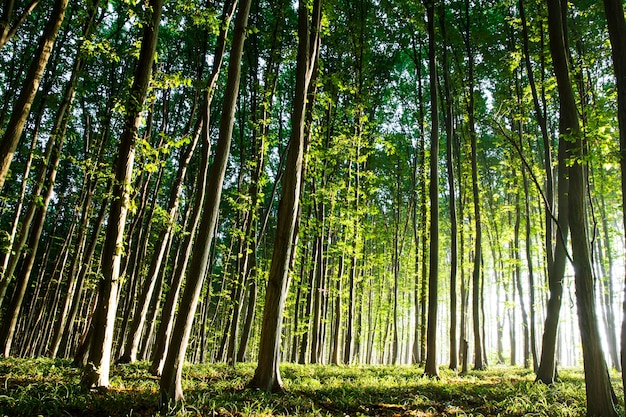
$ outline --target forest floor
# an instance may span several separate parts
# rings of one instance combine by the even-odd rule
[[[149,374],[147,363],[116,366],[112,369],[110,389],[102,391],[80,389],[80,370],[62,360],[1,358],[0,363],[0,416],[247,416],[523,416],[585,416],[585,393],[582,369],[560,370],[560,381],[551,387],[534,383],[534,373],[523,368],[494,366],[484,371],[472,371],[462,376],[442,367],[440,380],[423,378],[423,369],[415,366],[334,366],[285,364],[280,368],[287,391],[282,394],[269,394],[244,388],[254,372],[254,365],[242,364],[235,367],[219,364],[188,366],[184,378],[185,404],[177,409],[159,409],[158,379]],[[612,372],[613,385],[619,398],[623,398],[619,374]]]

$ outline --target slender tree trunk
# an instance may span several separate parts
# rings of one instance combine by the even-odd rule
[[[113,189],[113,198],[109,215],[106,237],[103,249],[102,277],[98,286],[98,299],[92,324],[94,329],[89,355],[88,364],[83,371],[82,384],[88,387],[107,387],[109,383],[109,373],[115,321],[117,308],[120,265],[123,249],[125,224],[130,201],[130,186],[135,154],[135,137],[141,122],[141,114],[151,76],[158,36],[163,0],[150,0],[150,13],[146,18],[141,49],[133,83],[127,105],[127,113],[118,151]]]
[[[465,29],[464,39],[468,61],[468,117],[469,133],[471,145],[471,156],[472,188],[474,208],[475,236],[475,240],[472,281],[472,309],[474,341],[474,369],[485,369],[483,353],[483,341],[481,335],[480,294],[481,267],[482,261],[482,229],[480,205],[480,198],[478,178],[477,155],[477,135],[475,130],[474,111],[474,52],[472,49],[470,27],[469,0],[465,1]]]
[[[522,178],[525,197],[525,211],[526,215],[525,228],[526,252],[526,258],[528,270],[530,301],[529,327],[530,347],[532,357],[533,369],[536,372],[538,368],[538,362],[537,351],[535,342],[536,338],[535,321],[536,321],[535,304],[535,289],[533,264],[532,253],[531,224],[530,226],[531,213],[530,212],[529,191],[527,175],[524,167],[522,170]]]
[[[178,314],[172,333],[172,337],[165,361],[160,386],[162,398],[167,402],[171,401],[177,403],[183,400],[182,381],[182,373],[185,355],[191,332],[196,308],[207,270],[208,262],[218,217],[223,183],[230,150],[241,71],[240,67],[246,35],[251,0],[243,0],[239,5],[235,25],[228,70],[228,76],[217,145],[213,164],[210,171],[205,201],[197,239],[194,243],[188,276],[181,300],[181,306],[185,306]]]
[[[306,364],[306,354],[308,349],[311,323],[311,317],[313,309],[313,293],[315,292],[316,282],[316,275],[318,267],[316,263],[317,258],[317,254],[319,250],[319,239],[313,239],[313,248],[311,254],[311,259],[312,259],[310,268],[308,272],[309,277],[308,284],[308,291],[306,299],[306,303],[304,313],[304,324],[305,328],[301,338],[298,364]],[[310,210],[308,217],[310,216]]]
[[[439,252],[439,179],[438,169],[439,157],[439,129],[437,79],[434,0],[427,0],[425,3],[427,10],[429,41],[430,100],[431,106],[431,136],[429,193],[430,205],[430,245],[428,311],[427,350],[425,369],[425,376],[439,378],[437,359],[437,318],[438,296]]]
[[[17,147],[32,105],[58,33],[65,16],[68,0],[56,0],[49,20],[46,24],[43,34],[33,60],[24,81],[22,89],[17,99],[9,122],[0,143],[0,188],[1,190],[7,177],[14,153]]]
[[[344,355],[343,360],[344,364],[351,364],[353,360],[354,356],[355,323],[356,307],[356,302],[355,298],[356,290],[356,282],[358,266],[358,257],[357,248],[359,236],[359,230],[358,232],[359,222],[356,215],[353,222],[353,239],[351,251],[351,257],[348,283],[349,287],[348,292],[348,312],[346,320],[346,334],[344,342]],[[359,155],[359,144],[356,148],[357,157],[356,168],[354,175],[355,180],[354,193],[354,213],[358,212],[359,202],[359,165],[358,161]],[[357,131],[359,128],[360,125],[357,125]]]
[[[614,403],[614,395],[602,349],[596,315],[593,279],[591,267],[585,216],[585,180],[582,160],[582,134],[579,123],[577,109],[569,73],[568,56],[564,39],[566,35],[566,25],[562,18],[562,5],[560,0],[547,0],[550,46],[558,89],[560,105],[560,113],[559,125],[560,135],[568,137],[567,155],[575,157],[570,169],[569,196],[569,224],[572,237],[572,255],[575,274],[575,282],[580,332],[582,340],[588,415],[609,417],[618,415]]]
[[[446,148],[446,160],[447,178],[449,197],[450,243],[450,312],[449,347],[450,352],[449,361],[450,369],[454,370],[458,369],[457,322],[457,283],[458,261],[458,231],[456,207],[456,197],[454,167],[453,144],[454,137],[453,110],[454,103],[452,99],[448,63],[448,40],[446,34],[445,11],[443,4],[441,4],[439,15],[441,32],[444,41],[443,50],[442,69],[444,82],[445,104]]]
[[[339,258],[338,273],[336,285],[336,291],[334,309],[334,316],[331,359],[330,362],[334,365],[338,365],[341,363],[340,346],[341,322],[342,308],[341,302],[342,296],[342,283],[344,271],[344,256],[343,252]]]
[[[606,14],[609,34],[612,48],[612,55],[618,95],[618,116],[620,147],[620,162],[621,168],[623,223],[626,224],[626,53],[624,50],[623,40],[626,39],[626,21],[624,18],[624,8],[622,3],[618,0],[604,0],[604,6]],[[624,387],[626,387],[626,291],[623,306],[623,318],[621,330],[621,354],[622,382]],[[625,391],[625,401],[626,399],[626,389]]]
[[[285,174],[283,182],[283,189],[278,211],[278,223],[266,294],[265,306],[263,316],[257,368],[249,386],[266,391],[279,391],[283,389],[279,370],[282,320],[285,302],[290,282],[289,272],[295,232],[297,228],[302,179],[303,163],[305,148],[305,126],[307,103],[307,94],[316,64],[320,46],[321,10],[321,0],[315,0],[309,17],[309,7],[301,0],[298,11],[298,33],[299,37],[295,95],[292,119],[292,130]],[[309,107],[314,104],[309,102]]]
[[[13,24],[11,21],[13,17],[15,2],[14,0],[6,0],[4,6],[2,15],[0,17],[0,51],[15,35],[19,27],[23,24],[26,19],[32,12],[38,4],[40,0],[32,0],[24,9],[20,16],[18,16]]]

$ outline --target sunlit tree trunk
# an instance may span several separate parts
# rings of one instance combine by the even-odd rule
[[[566,25],[562,18],[562,5],[560,0],[547,0],[550,47],[558,89],[560,106],[559,134],[568,138],[567,155],[576,158],[571,162],[569,188],[569,224],[572,237],[572,261],[575,273],[575,282],[579,324],[582,341],[588,415],[609,417],[618,415],[614,403],[614,395],[602,349],[596,314],[593,280],[591,267],[585,211],[585,181],[582,158],[582,133],[580,128],[577,109],[569,73],[568,56],[565,41]]]
[[[219,133],[213,164],[210,171],[202,217],[198,231],[198,236],[194,242],[187,279],[181,301],[181,306],[186,306],[178,314],[163,367],[163,374],[161,378],[161,393],[164,399],[177,403],[183,400],[182,381],[183,366],[197,304],[207,271],[209,256],[214,237],[226,168],[229,154],[235,116],[235,109],[239,92],[239,81],[241,73],[241,62],[246,34],[251,1],[243,0],[239,5],[235,22],[235,28],[228,67],[228,77],[222,110]]]
[[[15,0],[6,0],[4,3],[2,15],[0,17],[0,50],[16,35],[18,29],[32,12],[38,4],[40,0],[33,0],[27,5],[19,16],[12,21],[15,8]]]
[[[457,315],[457,283],[458,261],[458,231],[456,205],[456,193],[454,167],[453,142],[455,133],[454,129],[453,112],[453,108],[454,104],[452,98],[448,64],[448,41],[446,33],[445,12],[445,8],[442,3],[439,10],[439,15],[441,32],[444,42],[443,48],[442,69],[444,83],[446,144],[446,168],[449,198],[450,244],[450,314],[449,347],[450,352],[449,361],[450,369],[454,370],[458,369]]]
[[[248,17],[251,4],[251,0],[243,0],[239,5],[237,13],[228,69],[228,76],[220,123],[219,134],[214,161],[210,171],[202,218],[199,225],[198,236],[194,242],[188,275],[181,301],[181,306],[173,330],[163,369],[160,387],[162,398],[167,402],[171,401],[177,403],[183,400],[182,381],[183,366],[196,308],[206,273],[218,215],[223,183],[230,150],[241,70],[241,63],[246,36]]]
[[[231,19],[235,11],[236,1],[225,1],[223,8],[220,29],[217,39],[214,53],[212,70],[207,82],[206,91],[202,100],[201,109],[198,120],[194,129],[194,135],[199,135],[202,146],[202,152],[200,172],[196,174],[195,191],[189,214],[188,228],[181,244],[183,249],[176,260],[174,270],[166,297],[161,312],[161,317],[155,338],[155,345],[150,360],[150,372],[154,375],[161,375],[169,346],[171,333],[174,323],[175,310],[183,280],[191,254],[193,243],[201,216],[207,186],[206,181],[211,147],[209,136],[210,108],[214,96],[218,78],[221,70],[226,47],[226,34],[230,26]]]
[[[59,30],[64,19],[66,9],[68,4],[68,0],[56,0],[49,20],[46,24],[42,37],[34,57],[12,111],[11,117],[0,142],[0,190],[3,187],[16,149],[20,139],[34,99],[51,53]]]
[[[125,222],[130,203],[130,189],[135,153],[135,138],[141,122],[141,115],[151,77],[157,43],[163,0],[152,0],[144,26],[143,38],[132,87],[128,99],[124,127],[120,140],[114,175],[113,194],[103,251],[102,272],[103,276],[98,285],[98,299],[93,318],[93,335],[89,352],[88,364],[83,371],[82,384],[88,387],[107,387],[109,383],[109,375],[115,320],[117,308],[121,258],[123,251]]]
[[[618,0],[604,0],[604,6],[606,14],[609,34],[612,50],[613,65],[615,74],[618,97],[618,116],[620,147],[620,162],[621,168],[623,223],[626,224],[626,52],[624,48],[623,40],[626,39],[626,21],[624,18],[624,8],[622,3]],[[623,304],[623,318],[621,332],[621,353],[622,381],[624,388],[626,385],[626,292]],[[625,401],[626,399],[626,389],[625,391]]]
[[[321,0],[314,0],[311,11],[308,4],[303,1],[299,2],[298,15],[298,34],[299,38],[294,105],[292,120],[292,129],[285,173],[283,180],[283,189],[278,211],[277,229],[266,294],[265,306],[263,316],[257,368],[253,378],[248,385],[266,391],[279,391],[283,389],[279,368],[281,339],[281,329],[285,303],[290,283],[289,274],[291,255],[293,250],[294,234],[297,228],[302,179],[303,163],[305,148],[305,127],[307,103],[307,95],[320,48]],[[309,107],[314,104],[309,102]]]

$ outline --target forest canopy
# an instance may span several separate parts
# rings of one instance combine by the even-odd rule
[[[108,387],[110,365],[146,360],[160,381],[162,399],[177,402],[183,399],[181,380],[183,362],[259,362],[249,386],[268,391],[282,391],[279,362],[310,364],[421,364],[426,375],[438,378],[440,365],[462,373],[494,364],[520,365],[534,370],[538,381],[553,384],[559,367],[584,365],[589,415],[616,415],[608,368],[621,370],[620,307],[624,299],[624,202],[626,131],[626,27],[622,1],[504,1],[304,0],[300,1],[98,0],[4,0],[0,20],[0,338],[1,356],[70,358],[83,369],[81,383],[87,387]]]

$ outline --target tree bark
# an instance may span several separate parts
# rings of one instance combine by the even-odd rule
[[[0,51],[15,35],[19,27],[23,24],[26,19],[38,5],[39,0],[32,0],[24,9],[20,15],[16,18],[14,23],[11,22],[14,13],[15,0],[6,0],[3,10],[2,16],[0,16]]]
[[[98,297],[92,325],[94,330],[87,365],[83,371],[81,384],[88,387],[107,387],[109,383],[109,375],[114,328],[117,307],[120,272],[120,265],[123,249],[125,224],[130,201],[130,187],[135,155],[135,138],[141,122],[141,114],[151,77],[158,36],[163,0],[151,0],[148,15],[145,22],[142,43],[133,83],[127,103],[127,112],[118,150],[113,188],[113,198],[110,210],[105,241],[103,248],[102,277],[98,286]]]
[[[181,300],[181,306],[186,306],[179,311],[172,333],[172,337],[165,361],[160,386],[161,395],[166,404],[170,401],[177,403],[183,400],[182,381],[182,373],[186,350],[191,332],[195,312],[208,267],[208,262],[218,216],[223,183],[230,150],[241,71],[241,62],[246,35],[251,0],[243,0],[239,5],[237,13],[228,69],[227,82],[214,161],[210,171],[202,217],[199,227],[198,236],[194,242],[190,267],[184,291]]]
[[[303,161],[305,150],[305,128],[307,104],[312,107],[312,102],[307,103],[307,94],[316,64],[320,46],[321,12],[321,0],[314,0],[310,17],[307,4],[303,1],[299,2],[298,15],[298,54],[296,74],[296,84],[289,151],[283,185],[282,197],[279,204],[276,237],[270,270],[263,316],[257,368],[253,378],[247,386],[269,392],[283,390],[279,366],[280,359],[281,329],[285,302],[290,284],[289,273],[291,255],[293,250],[294,234],[297,228],[302,182]]]
[[[568,138],[567,155],[572,158],[570,170],[569,193],[569,225],[572,238],[572,254],[575,277],[576,296],[580,331],[582,340],[587,400],[587,414],[595,416],[618,416],[614,402],[614,395],[602,349],[595,308],[594,286],[589,251],[589,244],[586,226],[585,205],[585,181],[582,158],[582,137],[574,95],[569,72],[567,48],[565,43],[566,25],[562,17],[561,0],[547,0],[548,10],[548,23],[550,39],[550,47],[559,95],[560,109],[559,129],[560,135]]]
[[[469,133],[471,145],[471,162],[472,190],[474,207],[475,241],[472,280],[472,308],[474,343],[474,369],[485,369],[483,351],[483,341],[481,336],[480,311],[480,289],[482,254],[482,233],[481,214],[480,207],[481,203],[479,189],[477,159],[477,135],[475,130],[474,99],[474,57],[472,48],[470,27],[469,0],[465,0],[465,28],[464,39],[468,63],[468,101],[467,105],[468,117]]]
[[[65,16],[68,0],[56,0],[49,20],[46,25],[38,47],[23,84],[22,88],[12,112],[10,120],[0,143],[0,190],[3,187],[16,149],[20,139],[34,99],[51,53],[58,33]]]
[[[626,21],[624,18],[624,5],[618,0],[604,0],[604,5],[612,51],[613,65],[616,79],[617,93],[619,135],[620,143],[620,164],[621,168],[623,223],[626,224],[626,52],[624,49],[623,40],[626,39]],[[622,381],[624,388],[626,385],[626,292],[623,304],[623,318],[621,330],[621,353]]]
[[[431,120],[430,180],[429,186],[430,212],[430,248],[428,296],[427,350],[425,368],[425,376],[439,378],[439,374],[437,362],[437,323],[439,256],[439,175],[438,171],[439,153],[439,136],[438,97],[437,88],[438,84],[437,75],[434,0],[425,1],[427,13],[429,40],[429,66],[430,88]]]

